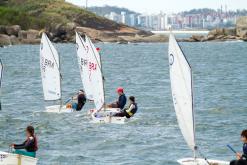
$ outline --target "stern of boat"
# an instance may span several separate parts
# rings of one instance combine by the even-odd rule
[[[210,165],[229,165],[230,163],[226,161],[217,160],[213,160],[209,159],[206,161],[205,159],[201,158],[195,158],[197,159],[191,158],[182,158],[184,159],[179,159],[177,162],[181,165],[209,165],[208,163],[209,161]]]
[[[38,158],[34,158],[26,156],[15,154],[4,152],[0,152],[0,165],[36,165],[38,160],[36,159]]]

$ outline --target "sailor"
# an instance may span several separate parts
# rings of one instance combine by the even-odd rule
[[[128,108],[126,108],[122,111],[113,115],[113,116],[120,117],[124,117],[129,118],[133,117],[136,112],[137,112],[138,108],[136,101],[135,103],[135,98],[134,96],[130,96],[129,99],[129,104]]]
[[[28,156],[32,157],[36,157],[36,152],[38,149],[38,143],[37,139],[35,135],[34,128],[33,126],[28,126],[26,129],[26,135],[27,139],[21,144],[11,144],[10,146],[15,149],[14,153],[16,154]]]
[[[243,130],[241,134],[241,140],[243,143],[243,153],[238,153],[236,154],[237,160],[234,160],[230,162],[230,165],[247,165],[247,130]]]
[[[72,97],[72,103],[68,103],[66,106],[67,108],[71,108],[77,111],[81,111],[85,104],[87,100],[85,94],[84,90],[81,89],[81,91],[80,89],[77,95]]]
[[[119,97],[117,101],[108,105],[109,108],[118,108],[123,109],[125,107],[127,99],[126,98],[125,94],[124,93],[124,89],[122,87],[118,87],[116,91],[118,93]]]

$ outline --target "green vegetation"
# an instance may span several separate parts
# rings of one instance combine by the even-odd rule
[[[76,6],[66,2],[63,0],[4,0],[0,0],[0,25],[20,25],[24,29],[36,29],[51,28],[57,25],[64,25],[68,23],[74,22],[80,26],[89,27],[96,29],[113,30],[118,29],[122,26],[114,22],[98,16],[90,12],[80,8]]]

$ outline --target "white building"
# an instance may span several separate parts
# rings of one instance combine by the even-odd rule
[[[126,24],[126,12],[121,12],[121,23]]]

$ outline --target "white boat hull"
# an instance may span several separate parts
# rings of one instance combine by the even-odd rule
[[[37,159],[35,158],[30,157],[26,156],[20,155],[4,152],[0,152],[0,165],[36,165],[37,163]]]
[[[73,111],[75,110],[66,108],[66,106],[61,107],[60,105],[55,105],[51,106],[47,106],[46,108],[46,112],[53,113],[70,113],[75,112]]]
[[[217,160],[207,159],[207,162],[205,159],[199,158],[193,159],[195,158],[184,158],[177,161],[180,165],[209,165],[208,163],[209,161],[210,165],[229,165],[230,163],[231,162]]]
[[[106,123],[123,124],[127,122],[125,121],[129,120],[125,117],[116,117],[112,116],[113,113],[117,113],[120,112],[120,109],[116,108],[108,108],[104,110],[102,110],[99,112],[98,112],[95,110],[88,111],[92,114],[91,115],[92,123]]]
[[[99,112],[98,113],[103,114],[116,113],[122,111],[118,108],[108,108],[104,109]],[[97,109],[96,111],[96,109],[92,109],[90,110],[89,110],[87,114],[90,116],[94,113],[97,113]]]

